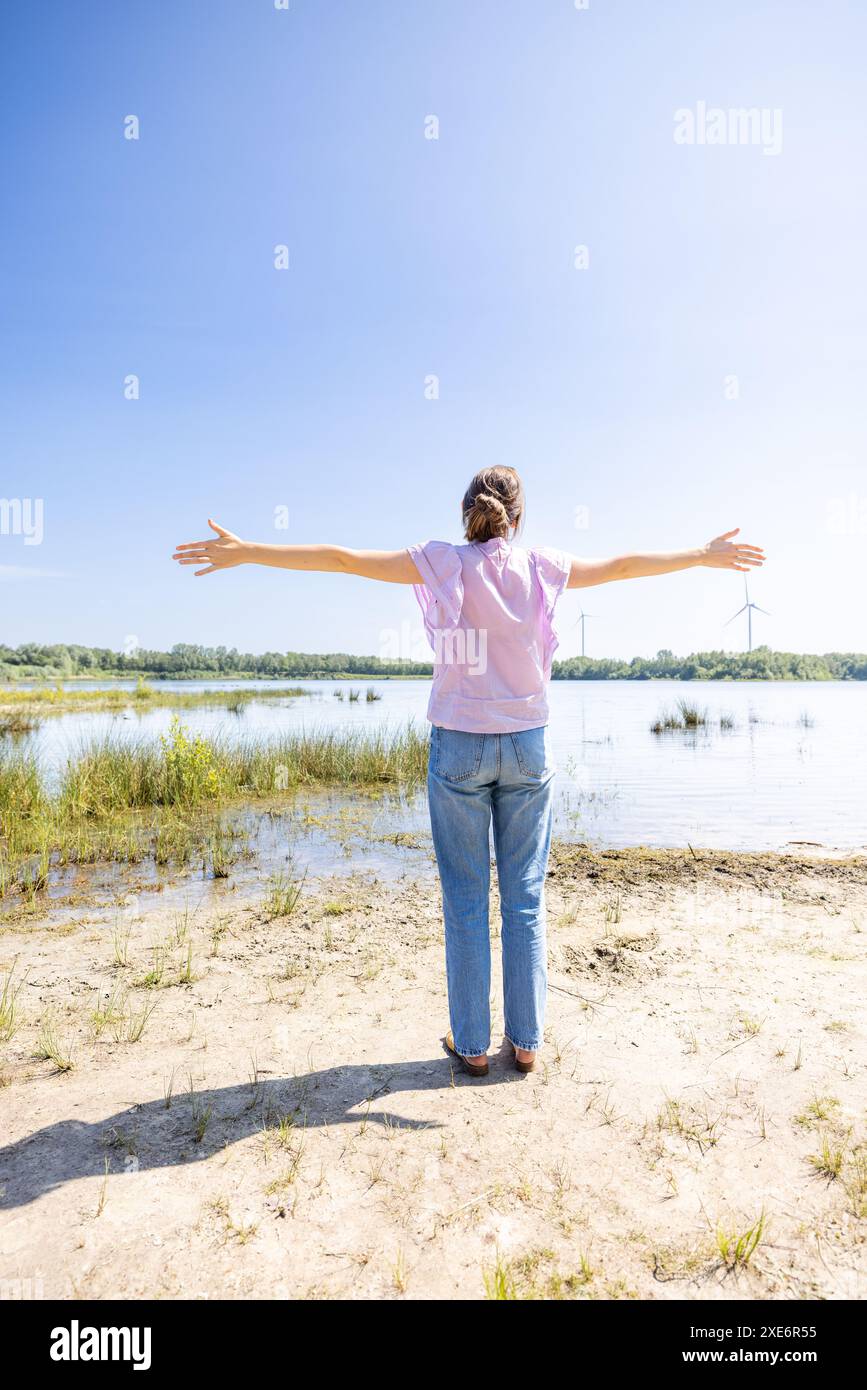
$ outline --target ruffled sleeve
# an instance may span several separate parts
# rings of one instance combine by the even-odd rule
[[[540,591],[543,628],[543,650],[545,670],[549,670],[553,655],[559,644],[553,625],[554,614],[557,602],[568,582],[571,570],[571,559],[566,553],[551,549],[530,551]]]
[[[463,584],[460,557],[455,546],[445,542],[430,541],[408,547],[408,552],[424,582],[413,586],[414,592],[421,608],[426,632],[433,646],[435,632],[456,628],[459,622],[463,601]]]

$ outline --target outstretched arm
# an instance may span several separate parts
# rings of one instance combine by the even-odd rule
[[[602,560],[586,560],[572,557],[570,576],[566,588],[588,587],[616,580],[666,574],[697,566],[730,569],[747,572],[754,567],[761,566],[765,558],[762,548],[732,540],[740,531],[736,529],[715,538],[704,546],[692,550],[658,553],[633,553]]]
[[[208,524],[217,535],[207,540],[178,545],[172,558],[182,565],[201,565],[193,572],[198,576],[243,564],[257,564],[294,570],[348,573],[392,583],[422,584],[422,578],[407,551],[363,551],[328,545],[275,545],[245,541],[209,519]]]

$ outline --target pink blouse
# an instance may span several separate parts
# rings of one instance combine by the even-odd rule
[[[434,651],[434,678],[427,716],[432,723],[448,729],[480,733],[508,733],[544,726],[548,720],[547,690],[553,654],[558,644],[552,622],[556,603],[568,580],[572,561],[565,553],[550,549],[526,551],[501,538],[461,545],[432,541],[408,547],[410,555],[424,582],[413,587],[423,613],[425,629]]]

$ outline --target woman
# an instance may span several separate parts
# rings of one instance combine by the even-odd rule
[[[551,838],[553,776],[547,730],[547,687],[557,641],[553,627],[554,610],[562,590],[704,566],[746,571],[764,561],[761,548],[734,541],[735,529],[694,550],[658,554],[636,553],[603,560],[585,560],[551,549],[525,551],[512,544],[525,516],[522,483],[515,469],[499,466],[479,471],[464,495],[461,509],[466,545],[430,542],[391,552],[350,550],[334,546],[271,545],[247,542],[209,520],[217,538],[178,546],[174,557],[181,565],[201,565],[198,576],[248,562],[296,570],[336,571],[414,587],[436,659],[428,716],[432,726],[428,778],[431,825],[442,887],[450,1025],[445,1044],[473,1077],[487,1075],[490,1037],[489,834],[493,830],[501,908],[505,1028],[519,1071],[530,1072],[543,1039],[546,984],[544,883]]]

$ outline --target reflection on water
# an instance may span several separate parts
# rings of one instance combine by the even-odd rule
[[[601,846],[702,846],[741,849],[781,849],[794,842],[813,842],[834,849],[867,849],[867,728],[864,683],[855,682],[552,682],[550,695],[552,745],[558,765],[557,834]],[[381,700],[367,704],[362,695],[369,681],[305,683],[309,696],[249,703],[237,715],[220,708],[187,709],[180,714],[186,727],[212,737],[267,736],[302,727],[343,727],[424,720],[429,688],[428,681],[376,681]],[[59,768],[67,756],[92,736],[153,737],[168,729],[173,710],[123,711],[52,715],[23,743],[36,749],[46,768]],[[324,822],[310,823],[305,837],[314,861],[338,870],[342,859],[368,855],[371,868],[386,870],[392,857],[406,868],[407,851],[361,833],[349,857],[340,850],[340,815],[352,816],[359,798],[330,794],[317,796]],[[420,795],[393,803],[381,798],[375,817],[377,835],[426,833],[424,798]],[[696,730],[653,735],[649,726],[681,696],[707,710],[709,722]],[[275,682],[164,682],[172,690],[274,688]],[[333,691],[361,690],[359,702],[334,699]],[[429,864],[429,845],[409,852]],[[293,843],[299,831],[293,814]]]

